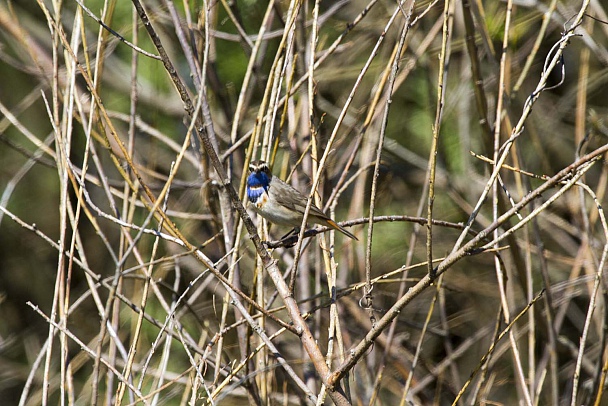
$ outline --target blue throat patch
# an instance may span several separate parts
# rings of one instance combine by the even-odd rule
[[[256,203],[258,199],[263,193],[268,191],[269,187],[270,179],[265,173],[261,172],[253,172],[248,176],[247,183],[247,192],[248,198],[252,203]]]

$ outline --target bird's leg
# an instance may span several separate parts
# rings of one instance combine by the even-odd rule
[[[297,242],[297,237],[299,233],[299,227],[295,227],[297,228],[292,229],[289,233],[285,234],[280,240],[284,245],[287,248],[293,247]]]
[[[282,241],[294,235],[298,235],[299,233],[299,228],[297,227],[295,227],[286,234],[281,237],[280,240]]]

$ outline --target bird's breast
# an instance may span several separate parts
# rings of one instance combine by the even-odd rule
[[[259,195],[258,194],[256,199],[252,201],[252,202],[256,208],[260,209],[264,209],[265,205],[266,207],[269,201],[269,197],[267,193],[263,190],[262,191]]]
[[[268,200],[268,195],[263,185],[257,185],[253,186],[249,186],[247,189],[248,198],[250,202],[258,207],[263,206]]]

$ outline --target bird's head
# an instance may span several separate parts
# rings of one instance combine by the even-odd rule
[[[255,202],[257,199],[263,192],[268,190],[272,177],[270,170],[266,162],[261,160],[256,161],[252,161],[249,166],[250,173],[247,179],[247,190],[249,201]]]

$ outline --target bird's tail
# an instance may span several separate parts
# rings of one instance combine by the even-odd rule
[[[334,221],[330,219],[325,219],[326,222],[328,226],[336,230],[353,239],[358,241],[358,238],[354,235],[339,225]]]

